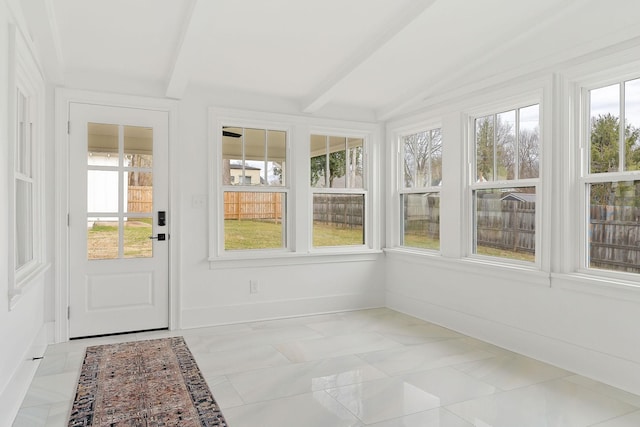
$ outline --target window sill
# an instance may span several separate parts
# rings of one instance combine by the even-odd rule
[[[540,270],[534,265],[515,264],[496,262],[478,258],[450,258],[442,256],[440,253],[407,249],[403,248],[389,248],[384,250],[385,254],[393,258],[405,261],[427,265],[439,268],[443,268],[471,274],[478,274],[480,270],[483,273],[498,278],[513,281],[515,277],[517,282],[538,286],[546,287],[550,286],[549,274]]]
[[[225,257],[209,258],[209,270],[250,267],[270,267],[313,264],[332,263],[351,262],[374,261],[378,260],[382,251],[378,250],[362,250],[358,250],[350,251],[346,250],[342,251],[299,253],[288,252],[286,253],[273,253],[269,254],[255,253],[236,255]]]
[[[15,287],[9,289],[9,309],[12,310],[17,304],[21,296],[28,292],[42,275],[50,268],[51,264],[49,263],[41,263],[34,266],[27,271],[20,274],[16,281]]]
[[[627,301],[640,302],[640,282],[615,278],[611,278],[585,273],[576,272],[567,274],[551,274],[551,285],[555,288],[584,293]]]

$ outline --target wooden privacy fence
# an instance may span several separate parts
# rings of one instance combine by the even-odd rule
[[[640,208],[635,206],[591,205],[589,233],[590,245],[590,267],[640,273]]]
[[[240,220],[265,220],[282,221],[282,215],[283,193],[240,192],[224,192],[224,216],[225,220],[229,219]]]
[[[152,199],[153,191],[153,186],[127,186],[127,212],[147,212],[151,213],[153,209]]]
[[[333,225],[338,227],[349,228],[362,227],[364,223],[364,196],[355,194],[314,194],[313,199],[313,218],[315,222],[320,222]]]
[[[535,202],[512,200],[506,200],[485,198],[476,200],[476,245],[518,252],[535,254]]]

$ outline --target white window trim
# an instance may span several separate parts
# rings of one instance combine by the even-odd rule
[[[579,129],[576,143],[580,150],[579,165],[576,171],[579,197],[578,211],[579,223],[578,237],[580,250],[579,257],[575,266],[575,277],[580,277],[602,288],[602,280],[610,279],[616,287],[633,288],[640,288],[640,273],[629,273],[612,270],[589,268],[588,263],[588,238],[587,233],[589,222],[587,205],[588,201],[586,188],[588,184],[621,181],[640,180],[640,171],[590,173],[589,157],[590,143],[589,139],[590,131],[590,125],[587,115],[590,110],[589,98],[588,94],[591,90],[640,78],[640,69],[636,69],[634,73],[628,71],[598,80],[591,79],[583,84],[578,83],[575,88],[575,95],[578,101],[576,115]]]
[[[439,120],[438,122],[428,122],[399,129],[394,132],[394,147],[395,155],[394,159],[396,171],[394,175],[395,191],[397,194],[395,202],[395,208],[398,220],[394,224],[397,229],[392,232],[392,247],[395,249],[404,250],[408,253],[413,253],[424,254],[432,256],[441,254],[441,249],[436,250],[419,248],[401,245],[403,231],[401,209],[401,200],[403,195],[408,194],[441,193],[442,186],[437,186],[415,187],[408,188],[404,186],[404,159],[405,161],[403,138],[407,136],[423,132],[440,129],[442,133],[442,124]],[[444,146],[445,142],[443,137],[442,144],[443,146],[442,151],[444,154]],[[443,185],[447,185],[444,182],[444,172],[443,175]],[[439,210],[443,211],[443,206],[441,205]]]
[[[550,210],[543,184],[551,179],[549,162],[545,158],[545,154],[550,143],[547,131],[545,129],[546,110],[544,100],[549,98],[544,96],[545,88],[520,95],[513,96],[501,102],[495,102],[467,112],[467,142],[466,146],[467,182],[465,201],[467,217],[467,229],[465,247],[466,257],[470,260],[497,266],[518,266],[537,271],[548,271],[549,265],[549,246],[544,224],[549,224]],[[475,119],[527,107],[535,104],[539,105],[540,164],[539,177],[531,179],[501,180],[482,182],[475,182],[476,161],[475,156]],[[507,188],[536,187],[536,202],[535,225],[536,229],[535,244],[536,250],[534,263],[504,258],[487,256],[473,253],[474,232],[473,192],[477,190]]]
[[[208,259],[210,269],[231,268],[246,266],[265,266],[374,260],[382,252],[379,246],[380,210],[375,208],[381,199],[377,196],[380,192],[379,139],[380,126],[373,123],[345,121],[336,119],[324,119],[293,115],[212,107],[208,109],[209,123],[209,161],[208,165],[209,175],[209,254]],[[223,222],[218,220],[224,216],[222,201],[224,188],[218,166],[222,154],[221,139],[223,125],[282,130],[287,132],[287,180],[284,187],[270,187],[267,191],[287,191],[287,232],[288,245],[287,249],[261,250],[224,251]],[[312,134],[324,134],[363,138],[366,146],[366,194],[365,245],[360,246],[317,248],[312,247],[310,220],[313,190],[309,186],[309,139]],[[363,193],[362,189],[334,189],[341,193],[352,191]],[[246,186],[247,191],[260,191],[260,186]],[[244,187],[235,185],[232,189],[236,191]]]
[[[12,65],[9,70],[9,94],[8,99],[9,123],[9,151],[7,168],[10,178],[8,209],[9,213],[10,229],[8,238],[9,250],[9,270],[8,275],[9,309],[14,308],[20,298],[50,266],[46,260],[44,178],[45,180],[44,157],[44,98],[45,94],[43,74],[34,58],[31,48],[21,33],[14,25],[9,25],[9,64]],[[32,245],[33,259],[16,270],[15,262],[15,206],[15,156],[17,140],[16,124],[17,116],[17,93],[19,89],[29,100],[32,125],[31,171],[32,191],[31,197],[32,209]]]

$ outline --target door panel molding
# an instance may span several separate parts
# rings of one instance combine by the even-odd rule
[[[179,155],[178,145],[174,142],[178,141],[178,102],[173,100],[112,94],[70,89],[58,88],[55,92],[55,163],[55,214],[54,218],[56,259],[55,282],[53,296],[54,321],[53,342],[66,342],[69,338],[69,327],[68,312],[70,265],[68,240],[69,234],[69,188],[69,140],[68,129],[70,105],[74,103],[129,108],[168,112],[168,168],[169,180],[168,197],[171,216],[171,239],[167,241],[169,252],[169,329],[179,329],[181,324],[181,316],[179,296],[179,261],[180,233],[180,207],[174,196],[177,192],[177,185],[172,178],[171,172],[178,163]]]

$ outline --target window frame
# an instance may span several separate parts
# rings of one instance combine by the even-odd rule
[[[528,95],[516,96],[501,102],[488,103],[481,108],[467,112],[466,152],[468,176],[465,203],[467,215],[466,252],[466,258],[489,264],[508,266],[514,266],[542,270],[546,256],[544,253],[546,246],[543,246],[543,217],[548,216],[544,188],[545,177],[548,176],[545,155],[546,136],[544,125],[545,116],[544,97],[537,91]],[[537,178],[514,179],[510,180],[506,179],[482,182],[477,182],[476,135],[475,120],[489,116],[496,117],[501,114],[515,110],[524,109],[538,104],[539,162]],[[476,232],[475,227],[475,203],[474,196],[476,191],[499,189],[534,187],[536,196],[535,229],[535,257],[534,262],[522,261],[504,257],[492,256],[475,253]]]
[[[439,122],[431,122],[400,130],[396,133],[395,139],[397,146],[397,164],[396,185],[398,196],[396,208],[398,212],[398,216],[397,229],[395,233],[397,236],[396,246],[405,250],[423,252],[429,254],[441,254],[441,228],[439,225],[438,236],[438,249],[421,248],[412,246],[407,246],[403,244],[404,236],[404,225],[403,204],[404,196],[411,194],[437,194],[440,198],[442,186],[431,186],[405,187],[404,171],[405,163],[404,137],[424,132],[429,132],[439,129],[441,133],[441,155],[444,159],[444,136],[442,132],[442,124]],[[444,179],[444,170],[442,175],[441,185]],[[442,167],[444,168],[444,160]],[[442,204],[440,208],[442,212]]]
[[[312,127],[309,131],[308,137],[306,141],[307,151],[307,166],[306,170],[307,176],[306,186],[310,191],[308,208],[309,218],[308,249],[310,253],[322,253],[358,251],[371,248],[370,213],[369,188],[371,184],[369,180],[371,175],[370,171],[371,167],[369,151],[370,139],[370,135],[357,130],[316,127]],[[345,149],[347,149],[346,141],[350,138],[358,139],[362,139],[363,143],[363,172],[362,176],[363,184],[363,188],[345,187],[341,188],[333,187],[312,187],[310,181],[310,161],[311,157],[310,148],[310,142],[313,135],[329,137],[345,137]],[[334,194],[363,195],[363,243],[359,245],[313,246],[313,236],[314,196],[317,194]]]
[[[614,69],[575,83],[574,96],[577,101],[574,107],[577,118],[577,134],[576,143],[578,153],[576,179],[578,189],[577,193],[578,207],[574,210],[579,216],[577,236],[579,247],[578,255],[573,268],[575,273],[598,280],[610,279],[626,287],[629,284],[640,284],[640,273],[593,268],[589,266],[589,245],[590,205],[589,188],[590,184],[623,182],[640,180],[640,170],[624,171],[625,164],[621,161],[616,172],[591,172],[591,102],[590,91],[617,84],[620,84],[620,95],[624,92],[622,84],[631,81],[640,79],[640,73],[637,69],[630,71],[624,66],[624,70]],[[623,159],[623,145],[619,145],[618,160]],[[624,110],[620,109],[619,114],[620,126],[624,127],[624,122],[621,117]],[[622,95],[618,101],[620,107],[625,99]],[[624,131],[618,137],[624,139]]]
[[[209,143],[208,164],[208,225],[209,231],[208,260],[210,269],[222,269],[226,268],[313,264],[335,262],[374,261],[382,251],[380,247],[381,195],[381,183],[380,148],[382,128],[379,124],[370,122],[304,116],[280,113],[272,113],[217,107],[208,107],[208,134]],[[222,189],[222,176],[220,169],[222,150],[222,127],[227,125],[269,129],[280,129],[287,132],[288,144],[287,163],[287,225],[288,249],[266,250],[222,251],[223,222]],[[366,178],[367,205],[365,209],[365,245],[312,248],[310,226],[312,195],[309,184],[310,156],[309,140],[311,135],[320,133],[360,138],[367,144]],[[251,186],[249,191],[257,191],[259,187]],[[343,193],[353,190],[345,189],[336,189]],[[283,187],[274,187],[275,191],[283,191]],[[241,186],[233,185],[235,191]]]
[[[44,78],[41,70],[35,60],[30,46],[13,24],[9,27],[9,65],[9,94],[8,98],[9,124],[9,146],[7,164],[9,191],[8,207],[10,228],[8,237],[9,253],[8,283],[9,309],[13,309],[21,297],[47,268],[46,251],[44,181],[45,177],[44,160]],[[18,222],[21,217],[18,213],[17,192],[18,181],[30,184],[30,195],[29,200],[31,213],[29,227],[31,254],[30,260],[18,266],[17,255]],[[18,130],[20,115],[18,111],[18,103],[19,93],[23,96],[27,105],[29,126],[30,152],[28,165],[29,173],[23,173],[18,165],[19,137],[20,133]]]
[[[216,200],[215,206],[216,218],[222,218],[222,221],[216,221],[215,227],[210,227],[216,231],[210,246],[213,250],[209,257],[222,258],[245,258],[259,256],[267,256],[292,252],[291,223],[289,216],[291,209],[291,182],[289,169],[293,165],[290,159],[291,153],[291,138],[292,128],[291,124],[278,121],[267,121],[259,119],[255,120],[238,117],[228,117],[220,116],[213,128],[215,133],[213,137],[215,154],[213,162],[208,165],[214,176],[213,183],[217,197],[214,196],[211,200]],[[222,136],[223,128],[228,126],[239,127],[246,129],[261,129],[285,132],[286,138],[285,159],[287,167],[284,185],[255,185],[240,183],[226,185],[221,180],[221,162],[223,158],[223,147]],[[283,236],[283,248],[230,250],[225,249],[224,196],[226,192],[248,193],[285,193]]]

